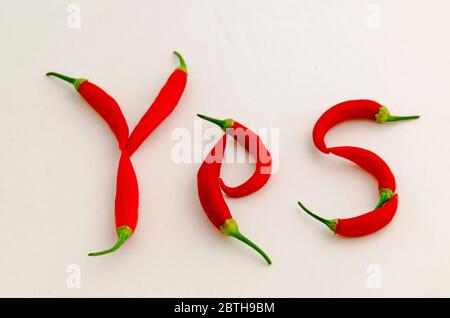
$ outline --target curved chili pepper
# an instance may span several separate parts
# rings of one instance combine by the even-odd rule
[[[323,153],[329,153],[329,150],[326,145],[324,139],[329,130],[338,124],[351,119],[364,119],[373,120],[378,123],[382,123],[395,121],[415,119],[419,118],[421,116],[395,116],[391,115],[386,107],[372,100],[349,100],[336,105],[327,110],[318,120],[313,129],[313,141],[316,147]]]
[[[114,99],[98,86],[90,82],[86,79],[80,78],[72,78],[65,75],[53,72],[48,72],[46,76],[53,76],[72,84],[79,93],[86,101],[107,123],[115,135],[119,143],[119,147],[122,151],[127,144],[129,131],[127,123],[118,103]]]
[[[299,206],[310,215],[324,224],[332,231],[336,234],[348,237],[359,237],[373,233],[381,229],[391,221],[398,207],[398,196],[396,193],[392,198],[379,208],[356,217],[344,219],[325,219],[308,210],[301,202],[298,202]]]
[[[382,206],[387,201],[392,198],[396,190],[396,185],[395,178],[391,170],[384,160],[374,153],[368,150],[358,147],[344,146],[342,147],[338,147],[328,148],[329,152],[340,157],[350,160],[372,175],[377,179],[379,192],[380,196],[380,200],[375,208]]]
[[[221,231],[224,235],[233,237],[241,241],[254,249],[265,259],[268,264],[271,264],[271,261],[267,254],[254,243],[240,233],[237,223],[232,217],[231,213],[223,197],[219,184],[220,171],[225,150],[227,135],[224,135],[216,144],[202,164],[197,175],[197,185],[199,198],[203,209],[212,224]]]
[[[380,199],[374,210],[359,216],[347,219],[333,219],[331,220],[325,219],[311,212],[300,202],[298,202],[299,206],[310,215],[326,225],[334,232],[343,236],[356,237],[370,234],[377,231],[389,223],[392,219],[397,209],[398,203],[398,198],[397,194],[394,195],[396,188],[396,184],[395,179],[388,165],[376,154],[368,150],[357,147],[346,146],[344,147],[338,147],[328,148],[329,152],[343,158],[350,160],[372,175],[377,179],[380,197]]]
[[[138,186],[136,176],[128,154],[123,150],[126,146],[128,139],[128,126],[118,103],[109,95],[99,87],[81,78],[73,78],[54,72],[49,72],[47,75],[59,78],[72,84],[79,93],[87,102],[107,123],[114,133],[119,143],[119,147],[122,151],[119,163],[116,188],[116,202],[115,207],[116,229],[118,235],[118,239],[115,245],[110,249],[100,252],[87,254],[90,256],[98,256],[113,252],[119,248],[133,233],[137,225],[138,213]]]
[[[87,254],[90,256],[98,256],[114,252],[121,247],[126,240],[131,237],[134,232],[137,225],[138,217],[139,195],[138,185],[136,175],[128,154],[124,151],[121,155],[119,163],[116,188],[115,209],[115,220],[118,237],[116,244],[112,248],[99,252]]]
[[[128,141],[127,150],[130,156],[137,150],[144,141],[154,130],[174,109],[177,105],[184,91],[187,80],[187,68],[184,60],[178,52],[173,52],[179,58],[180,65],[170,76],[166,83],[160,91],[158,95],[150,107],[137,124],[130,136]]]
[[[265,185],[270,177],[272,164],[271,156],[268,150],[259,136],[250,129],[232,119],[221,120],[207,116],[198,114],[197,116],[201,118],[216,124],[224,130],[227,134],[231,136],[247,150],[256,160],[256,164],[254,172],[250,178],[240,185],[235,187],[230,187],[225,184],[221,178],[219,178],[220,186],[225,193],[230,197],[242,197],[253,193],[257,191]]]

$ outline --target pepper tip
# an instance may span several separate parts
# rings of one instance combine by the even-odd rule
[[[222,130],[226,132],[228,128],[232,128],[234,125],[234,120],[232,119],[226,119],[222,120],[210,117],[205,115],[199,114],[197,114],[197,116],[205,120],[215,124],[219,126]]]
[[[187,67],[183,57],[182,56],[179,52],[175,51],[173,51],[173,55],[174,53],[177,57],[179,61],[180,65],[177,69],[178,70],[180,70],[186,73],[187,75],[188,71],[187,73]]]
[[[116,243],[112,248],[99,252],[89,253],[88,256],[99,256],[111,253],[119,249],[128,238],[130,238],[133,233],[133,231],[130,227],[126,226],[122,226],[118,228],[117,229],[118,239]]]
[[[76,90],[78,91],[79,86],[87,80],[83,78],[73,78],[63,74],[54,72],[49,72],[45,74],[48,76],[53,76],[60,79],[65,81],[73,85]]]
[[[336,233],[336,231],[338,220],[336,219],[331,219],[331,220],[323,218],[316,214],[312,212],[307,208],[303,204],[302,202],[298,201],[298,205],[308,214],[320,222],[326,225],[332,232]]]
[[[258,246],[253,242],[246,237],[240,232],[237,224],[234,219],[230,218],[232,219],[227,219],[224,224],[220,227],[221,232],[225,234],[226,236],[230,236],[235,238],[246,244],[252,248],[264,258],[268,265],[269,265],[273,264],[269,256]]]

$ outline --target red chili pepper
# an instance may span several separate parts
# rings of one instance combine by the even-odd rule
[[[349,160],[353,162],[372,175],[377,179],[380,198],[379,202],[375,208],[382,206],[387,201],[392,198],[396,190],[396,185],[395,178],[391,170],[384,160],[374,153],[368,150],[362,148],[346,146],[344,147],[334,147],[328,149],[330,153]]]
[[[231,136],[249,152],[256,160],[255,170],[251,177],[239,186],[234,187],[230,187],[225,184],[221,178],[219,180],[221,189],[230,197],[242,197],[253,193],[257,191],[265,185],[270,177],[272,164],[271,156],[268,150],[258,135],[248,128],[233,119],[229,119],[221,120],[198,114],[199,117],[216,124],[224,130],[227,134]]]
[[[220,171],[225,150],[227,135],[224,135],[216,144],[202,164],[197,175],[197,185],[199,198],[204,211],[212,224],[227,236],[231,236],[241,241],[254,249],[266,260],[268,264],[271,264],[271,260],[264,251],[260,249],[257,245],[241,234],[235,221],[232,217],[231,213],[223,197],[219,184]]]
[[[379,156],[372,152],[363,148],[346,146],[344,147],[338,147],[328,148],[329,152],[336,155],[349,160],[358,165],[376,178],[378,182],[380,200],[374,211],[369,212],[359,216],[347,219],[333,219],[331,220],[325,219],[311,212],[300,202],[298,203],[302,209],[315,218],[329,227],[334,232],[343,236],[356,237],[370,234],[379,230],[389,223],[392,219],[397,209],[398,203],[398,198],[397,194],[394,195],[396,188],[396,184],[395,179],[389,167]]]
[[[353,119],[364,119],[373,120],[379,123],[404,120],[416,119],[421,116],[395,116],[391,115],[386,107],[372,100],[349,100],[336,105],[327,110],[319,119],[315,125],[313,131],[313,142],[320,151],[324,153],[329,153],[329,150],[326,145],[324,139],[328,131],[336,125],[345,121]]]
[[[313,217],[326,225],[331,230],[335,233],[343,236],[352,237],[359,237],[373,233],[381,229],[391,221],[398,207],[398,196],[396,193],[392,198],[379,208],[356,217],[344,219],[325,219],[308,210],[301,202],[298,202],[301,208]]]
[[[184,91],[187,80],[187,70],[186,65],[182,57],[178,52],[173,52],[179,58],[180,65],[171,75],[151,106],[143,116],[131,134],[128,142],[127,149],[130,156],[137,150],[144,141],[153,131],[174,109],[177,105]]]
[[[115,207],[116,229],[118,236],[118,240],[112,248],[101,252],[94,253],[90,253],[89,256],[96,256],[110,253],[118,249],[132,234],[136,227],[138,216],[138,186],[135,173],[128,154],[124,150],[128,140],[128,126],[118,103],[109,95],[99,87],[81,78],[76,79],[58,73],[50,72],[47,75],[56,77],[73,84],[74,87],[87,102],[107,123],[111,128],[115,135],[119,143],[119,147],[122,151],[121,157],[119,163],[116,188],[116,203]]]
[[[127,123],[117,102],[102,89],[82,78],[75,79],[58,73],[50,72],[46,75],[54,76],[71,83],[93,109],[100,114],[112,129],[119,143],[119,147],[122,152],[119,163],[116,188],[115,210],[116,228],[118,236],[118,240],[112,248],[99,252],[89,254],[89,256],[97,256],[107,254],[116,251],[134,232],[137,225],[138,217],[139,193],[136,175],[130,157],[155,128],[167,117],[177,104],[185,87],[187,74],[185,62],[179,53],[175,52],[180,62],[180,67],[175,70],[155,100],[152,107],[146,113],[136,127],[129,140],[128,136],[129,132]]]
[[[48,72],[46,76],[54,76],[72,84],[74,87],[86,101],[107,123],[115,135],[119,143],[119,148],[123,151],[128,141],[128,136],[129,132],[127,123],[118,103],[109,95],[99,87],[85,79],[81,78],[72,78],[65,75],[53,72]]]
[[[124,151],[121,155],[118,170],[116,187],[115,210],[115,220],[118,239],[116,243],[112,248],[99,252],[87,254],[90,256],[98,256],[114,252],[121,247],[126,240],[131,237],[134,232],[137,225],[138,217],[139,195],[138,185],[136,175],[128,154]]]

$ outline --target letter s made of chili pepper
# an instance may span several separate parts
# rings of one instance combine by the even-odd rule
[[[350,100],[339,103],[327,110],[318,120],[313,129],[313,141],[316,147],[323,153],[329,153],[329,150],[326,145],[324,139],[329,130],[338,124],[348,120],[357,119],[364,119],[373,120],[378,123],[382,123],[395,121],[415,119],[419,118],[421,116],[393,116],[386,107],[372,100]]]
[[[254,174],[243,183],[235,187],[230,187],[225,184],[221,178],[219,180],[221,189],[230,197],[242,197],[254,193],[264,186],[270,178],[272,165],[272,161],[270,153],[258,135],[248,128],[233,119],[229,119],[221,120],[207,116],[198,114],[199,117],[216,124],[224,130],[224,132],[231,136],[240,144],[255,158],[256,162]]]
[[[379,156],[372,152],[363,148],[346,146],[340,147],[329,148],[330,153],[334,154],[343,158],[350,160],[372,175],[377,179],[380,197],[380,199],[374,210],[356,217],[345,219],[325,219],[315,214],[309,210],[300,202],[298,203],[303,210],[316,219],[328,226],[335,233],[343,236],[354,237],[366,235],[376,232],[388,224],[392,219],[395,214],[398,204],[398,195],[394,194],[396,190],[396,186],[395,179],[389,167]]]
[[[268,264],[271,264],[271,260],[263,250],[243,235],[241,233],[236,222],[232,217],[231,213],[225,201],[219,184],[220,172],[226,144],[227,136],[226,133],[216,144],[205,159],[200,168],[197,175],[197,183],[199,199],[203,209],[212,224],[224,234],[227,236],[231,236],[241,241],[254,249],[265,259]]]
[[[127,150],[130,156],[137,150],[144,141],[173,110],[177,105],[184,91],[187,81],[187,68],[184,60],[180,54],[175,51],[174,54],[179,58],[180,65],[170,76],[167,81],[150,107],[137,124],[130,136],[128,141]]]

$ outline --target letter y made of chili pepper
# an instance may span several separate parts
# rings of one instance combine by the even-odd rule
[[[236,222],[232,217],[231,213],[224,199],[222,191],[219,184],[220,172],[224,155],[227,137],[226,133],[216,144],[210,152],[200,167],[197,176],[197,183],[199,199],[203,209],[212,224],[224,234],[235,238],[250,246],[255,250],[265,259],[268,264],[271,264],[271,260],[265,252],[241,233]]]
[[[316,147],[323,153],[329,153],[329,150],[326,145],[324,139],[329,130],[338,124],[348,120],[357,119],[363,119],[372,120],[378,123],[382,123],[405,120],[417,119],[421,116],[393,116],[386,107],[372,100],[350,100],[339,103],[327,110],[318,120],[313,129],[313,141]]]
[[[272,159],[270,153],[259,136],[250,129],[232,119],[221,120],[207,116],[198,114],[199,117],[213,123],[218,125],[225,133],[231,136],[240,144],[255,158],[256,162],[254,174],[243,183],[235,187],[230,187],[225,184],[221,178],[219,180],[221,189],[230,197],[241,197],[249,195],[257,191],[265,185],[269,179],[272,171]]]
[[[171,75],[161,90],[153,103],[136,126],[129,139],[129,131],[128,126],[120,107],[116,101],[99,87],[82,78],[73,78],[54,72],[47,73],[48,76],[54,76],[72,84],[75,88],[86,101],[107,123],[117,138],[121,152],[118,169],[116,186],[115,213],[116,228],[118,239],[116,243],[112,248],[99,252],[89,254],[89,256],[97,256],[106,254],[116,251],[134,232],[137,225],[138,217],[139,194],[137,178],[130,157],[159,124],[173,111],[182,95],[187,81],[187,70],[185,62],[179,53],[173,52],[179,59],[180,65]]]

